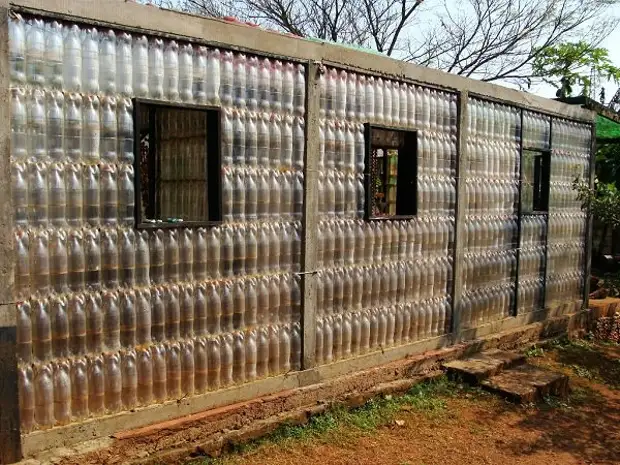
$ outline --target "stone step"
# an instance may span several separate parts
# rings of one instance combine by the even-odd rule
[[[484,389],[502,396],[514,402],[521,403],[526,403],[537,402],[550,395],[561,397],[567,397],[569,390],[569,379],[566,375],[546,369],[527,364],[524,364],[504,371],[480,382],[480,386]]]
[[[469,384],[476,385],[488,378],[497,374],[503,370],[523,364],[526,357],[522,354],[494,349],[493,350],[485,351],[465,359],[450,361],[442,365],[451,379],[456,379]]]

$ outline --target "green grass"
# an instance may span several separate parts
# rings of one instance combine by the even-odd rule
[[[545,353],[543,347],[533,346],[525,352],[525,357],[530,358],[543,357]]]
[[[407,393],[397,396],[387,396],[371,399],[361,407],[350,410],[341,405],[337,404],[324,413],[311,417],[307,423],[300,425],[284,424],[265,437],[246,444],[235,445],[230,453],[221,458],[202,457],[189,462],[193,465],[221,465],[234,463],[234,455],[248,453],[263,445],[276,443],[283,448],[291,447],[303,442],[328,440],[334,442],[349,436],[369,433],[382,426],[392,423],[401,410],[418,411],[430,416],[439,416],[446,410],[446,399],[464,391],[475,393],[475,390],[451,381],[444,375],[429,381],[415,385]]]

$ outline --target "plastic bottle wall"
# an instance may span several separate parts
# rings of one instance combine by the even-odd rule
[[[302,65],[114,31],[12,16],[10,24],[12,190],[14,198],[17,311],[20,370],[20,406],[23,431],[44,428],[204,392],[283,373],[300,366],[300,293],[301,215],[303,204],[303,169],[305,97],[305,69]],[[222,106],[224,221],[222,227],[141,231],[134,229],[134,170],[132,97]]]
[[[461,178],[465,183],[466,220],[463,229],[464,259],[463,268],[463,294],[461,304],[461,320],[464,328],[474,327],[509,316],[515,301],[516,264],[518,230],[518,199],[520,128],[520,109],[476,99],[471,99],[468,106],[468,120],[467,157]]]
[[[522,183],[522,206],[519,275],[519,313],[525,313],[541,309],[545,302],[545,275],[548,226],[547,212],[532,212],[528,206],[532,206],[534,189],[531,183],[531,175],[524,174],[524,179]],[[523,111],[523,141],[524,157],[530,152],[541,153],[549,151],[551,140],[551,117],[531,112]],[[523,173],[528,169],[524,162]]]
[[[453,244],[454,237],[456,133],[456,95],[448,93],[328,67],[320,78],[321,103],[320,110],[319,206],[317,304],[316,357],[319,364],[445,334],[450,330]],[[364,182],[364,122],[418,131],[418,214],[415,219],[404,221],[363,221],[365,203]]]
[[[591,155],[591,128],[587,125],[555,118],[552,123],[552,139],[549,208],[548,266],[547,275],[547,304],[583,299],[587,216],[583,210],[571,183],[577,178],[589,180],[589,159]]]

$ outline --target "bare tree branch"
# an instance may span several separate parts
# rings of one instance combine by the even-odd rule
[[[596,45],[612,31],[619,21],[610,13],[620,0],[458,0],[409,0],[155,0],[162,6],[214,17],[230,16],[305,37],[311,37],[370,48],[390,56],[454,73],[487,81],[507,80],[520,85],[540,77],[534,75],[531,65],[541,50],[575,38]]]

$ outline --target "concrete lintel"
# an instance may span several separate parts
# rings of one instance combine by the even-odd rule
[[[578,120],[593,121],[593,112],[584,109],[501,86],[467,78],[397,60],[375,53],[361,51],[324,42],[307,40],[237,23],[208,18],[117,0],[71,0],[15,0],[11,4],[14,8],[75,21],[99,24],[148,33],[166,34],[209,44],[241,49],[257,53],[275,55],[301,61],[321,61],[354,68],[377,74],[409,79],[421,83],[453,90],[468,90],[473,94],[514,105]]]

